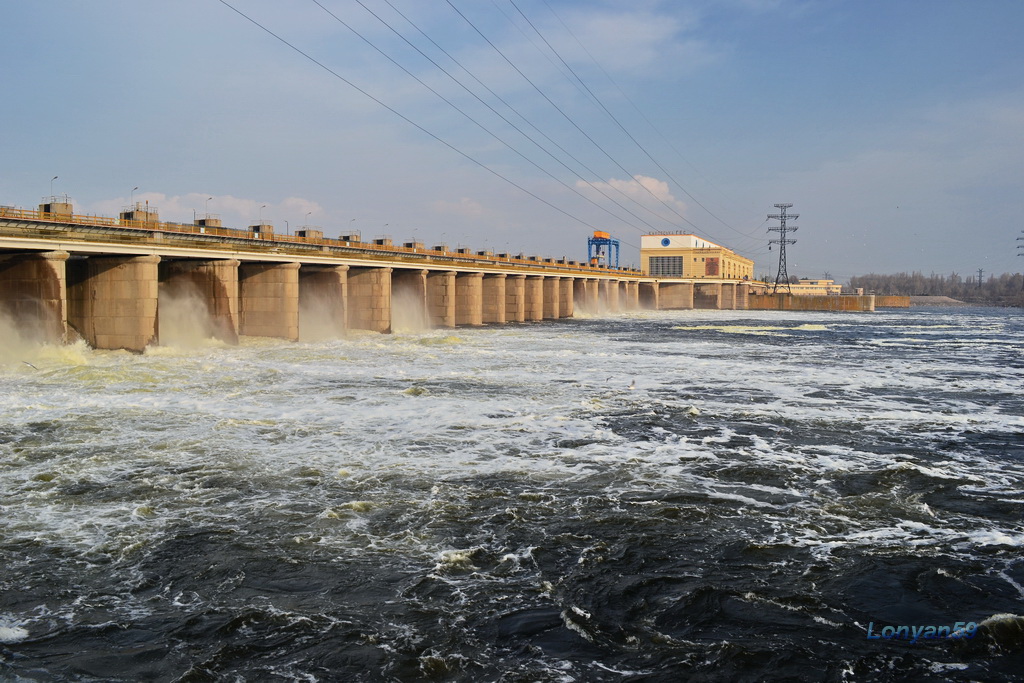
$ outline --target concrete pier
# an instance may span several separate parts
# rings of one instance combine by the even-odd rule
[[[525,284],[525,306],[524,319],[528,321],[539,321],[544,319],[544,276],[527,276]]]
[[[348,274],[348,303],[347,320],[349,329],[369,330],[382,333],[390,333],[392,329],[392,269],[387,267],[350,267]]]
[[[239,335],[279,338],[297,341],[299,337],[299,263],[270,263],[250,262],[241,264],[238,269],[239,291]]]
[[[559,318],[571,318],[574,314],[574,278],[568,277],[561,277],[559,283]]]
[[[41,252],[0,256],[0,311],[13,322],[25,337],[48,343],[63,343],[67,337],[66,278],[66,262],[70,254],[62,251]]]
[[[735,308],[738,310],[746,310],[749,304],[750,288],[749,284],[744,283],[735,284],[736,291],[735,296]]]
[[[505,281],[505,314],[507,322],[522,322],[526,320],[526,282],[527,276],[523,275],[509,275]]]
[[[593,315],[599,314],[601,310],[602,300],[600,292],[600,282],[596,279],[589,278],[585,280],[585,295],[583,308],[588,314]]]
[[[724,310],[736,310],[736,283],[723,283],[719,285],[720,291],[720,308]]]
[[[685,310],[694,308],[694,285],[691,283],[673,282],[659,282],[658,289],[659,308],[666,310]]]
[[[65,262],[67,270],[67,288],[68,322],[93,348],[114,350],[123,349],[140,353],[157,340],[157,313],[158,309],[159,255],[96,257]]]
[[[456,273],[452,271],[433,271],[428,271],[426,278],[427,293],[428,323],[430,327],[439,328],[453,328],[456,324]]]
[[[470,325],[475,326],[483,324],[483,273],[475,272],[471,273],[457,273],[456,278],[456,325]]]
[[[545,277],[543,281],[543,319],[556,319],[560,317],[560,278],[554,277]]]
[[[159,265],[161,299],[181,300],[195,297],[205,306],[209,327],[209,333],[215,338],[229,344],[237,344],[239,332],[239,288],[238,275],[239,261],[231,259],[183,259],[162,261]],[[158,333],[162,323],[158,319]]]
[[[507,275],[503,274],[486,274],[483,279],[482,301],[483,322],[489,324],[502,324],[506,322],[506,303],[507,299],[506,290]]]

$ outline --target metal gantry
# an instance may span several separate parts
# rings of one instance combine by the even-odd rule
[[[777,214],[769,214],[768,219],[780,220],[780,226],[767,228],[769,232],[780,232],[779,238],[769,240],[769,245],[779,244],[779,265],[772,293],[777,293],[780,283],[784,284],[787,292],[791,293],[789,278],[787,270],[786,245],[795,244],[796,240],[787,238],[787,232],[797,231],[798,226],[787,225],[787,220],[799,218],[799,214],[787,214],[787,210],[792,207],[793,203],[779,203],[773,205],[781,211]]]
[[[617,269],[619,261],[620,240],[611,237],[609,233],[602,231],[595,231],[592,237],[588,238],[588,261],[592,266],[602,262],[607,265],[614,263]]]

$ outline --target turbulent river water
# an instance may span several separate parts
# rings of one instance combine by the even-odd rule
[[[0,376],[0,679],[18,681],[332,681],[1019,680],[1024,666],[1024,324],[1019,310],[948,309],[857,314],[684,311],[293,343],[247,338],[237,347],[206,344],[154,348],[142,355],[20,344],[9,329]]]

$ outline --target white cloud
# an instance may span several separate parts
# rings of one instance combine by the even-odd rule
[[[686,204],[675,199],[670,190],[667,182],[654,178],[638,174],[629,180],[625,180],[613,178],[606,182],[597,182],[589,184],[583,181],[577,181],[576,186],[582,190],[599,189],[607,195],[617,199],[623,195],[637,203],[652,209],[667,205],[681,214],[687,209]]]

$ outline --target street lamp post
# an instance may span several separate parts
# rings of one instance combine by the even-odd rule
[[[130,196],[130,209],[134,211],[134,191],[138,190],[140,188],[137,186],[132,189]]]
[[[57,177],[60,177],[55,175],[51,180],[50,183],[50,191],[51,189],[50,195],[52,199],[53,196],[53,181],[59,178]]]

